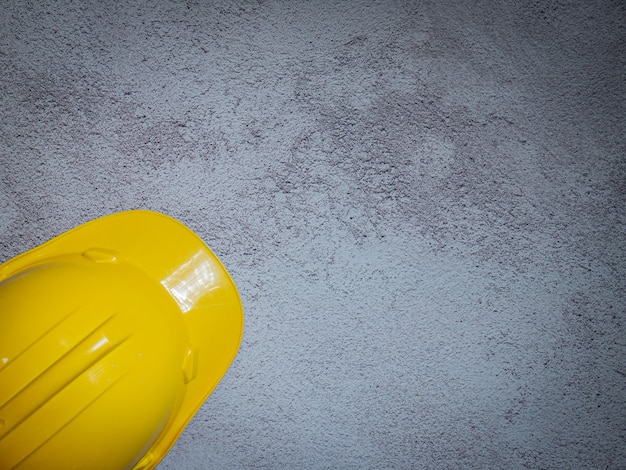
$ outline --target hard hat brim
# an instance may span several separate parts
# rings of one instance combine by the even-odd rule
[[[180,308],[180,314],[192,347],[187,353],[181,373],[185,384],[185,392],[180,407],[161,433],[134,468],[139,469],[154,468],[168,452],[191,419],[218,384],[236,355],[243,337],[243,308],[236,286],[220,261],[196,234],[177,220],[157,212],[142,210],[133,210],[109,215],[86,223],[60,235],[55,238],[0,265],[0,282],[25,270],[59,256],[79,253],[92,258],[96,262],[124,262],[132,264],[165,288]]]

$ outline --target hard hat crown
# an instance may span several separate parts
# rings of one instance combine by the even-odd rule
[[[0,331],[3,354],[0,366],[0,454],[6,467],[11,468],[26,460],[34,467],[45,468],[52,454],[59,468],[70,468],[77,459],[89,468],[99,468],[105,461],[110,468],[126,468],[154,441],[181,400],[184,390],[183,365],[189,345],[183,323],[175,303],[166,291],[133,266],[118,261],[107,263],[93,261],[87,256],[66,256],[35,267],[0,284],[0,306],[11,311],[11,324]],[[84,448],[87,455],[78,455]]]

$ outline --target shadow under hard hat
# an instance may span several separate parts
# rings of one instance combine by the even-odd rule
[[[243,335],[243,309],[236,287],[223,265],[198,236],[180,222],[162,214],[149,211],[125,211],[88,222],[0,265],[0,469],[84,468],[89,469],[152,469],[161,461],[225,373],[237,353]]]

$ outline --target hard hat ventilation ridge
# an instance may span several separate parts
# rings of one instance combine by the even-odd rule
[[[22,455],[21,461],[34,452],[107,391],[128,372],[128,367],[109,367],[106,371],[99,368],[100,361],[125,342],[130,336],[120,317],[114,313],[103,319],[94,313],[98,309],[82,308],[69,315],[6,364],[0,371],[0,383],[14,385],[9,389],[3,387],[0,391],[0,419],[4,425],[0,427],[0,454],[5,446],[14,448],[21,442],[29,442],[29,448],[13,455]],[[34,428],[28,425],[28,418],[39,413],[38,426]],[[57,416],[61,409],[65,418],[62,422],[44,419],[47,416]],[[46,364],[33,360],[34,357],[48,357]],[[70,392],[75,386],[83,391],[79,396]],[[30,440],[19,439],[22,433],[28,433]],[[54,423],[54,429],[49,425],[44,423]],[[85,395],[84,390],[92,391]]]

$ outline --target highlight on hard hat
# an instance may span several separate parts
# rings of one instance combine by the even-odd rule
[[[243,310],[236,286],[218,258],[191,229],[166,215],[149,211],[125,211],[88,222],[0,265],[0,469],[153,469],[173,446],[182,431],[224,375],[238,351],[243,331]]]

